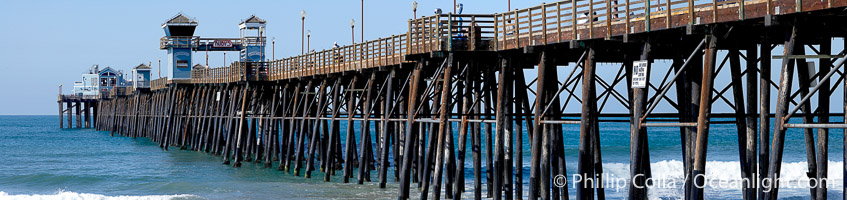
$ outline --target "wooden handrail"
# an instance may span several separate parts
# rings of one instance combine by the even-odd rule
[[[581,40],[600,39],[648,31],[658,28],[669,28],[697,24],[714,23],[733,19],[717,15],[719,9],[735,9],[732,13],[738,14],[737,19],[743,19],[762,16],[745,16],[745,7],[751,4],[767,4],[767,14],[772,12],[773,0],[729,0],[719,2],[715,0],[697,1],[687,0],[566,0],[490,15],[464,14],[446,14],[421,17],[407,21],[407,32],[405,33],[358,43],[261,63],[246,63],[236,62],[227,67],[193,70],[191,83],[220,83],[250,80],[271,81],[329,74],[396,65],[412,61],[406,60],[407,55],[424,54],[439,51],[458,51],[503,50],[520,48],[532,45],[543,45]],[[203,44],[198,37],[163,37],[161,40],[162,46]],[[151,81],[152,88],[160,88],[168,84],[166,79]],[[247,38],[239,42],[261,42]],[[665,22],[660,27],[650,21]],[[707,19],[699,19],[698,16],[712,16]],[[247,66],[259,67],[247,71]]]

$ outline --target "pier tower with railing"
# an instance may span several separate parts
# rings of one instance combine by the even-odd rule
[[[253,15],[250,16],[250,17],[239,24],[239,30],[242,41],[243,49],[240,50],[240,61],[245,62],[258,62],[265,61],[265,57],[266,37],[264,33],[266,25],[266,21]]]
[[[166,36],[161,39],[168,42],[163,42],[160,48],[168,50],[168,65],[170,69],[167,74],[169,81],[176,80],[190,80],[192,59],[192,49],[196,40],[194,33],[198,22],[182,14],[178,14],[161,25],[166,35]]]
[[[202,38],[198,36],[194,36],[194,31],[197,25],[196,21],[187,17],[183,14],[179,14],[162,25],[166,35],[160,39],[160,49],[168,51],[169,64],[171,69],[168,73],[168,77],[163,84],[192,82],[192,71],[197,69],[192,67],[192,52],[199,51],[207,52],[212,51],[235,51],[239,52],[239,63],[244,63],[246,68],[253,70],[266,70],[266,59],[265,55],[266,39],[265,33],[266,21],[253,15],[239,23],[240,37],[236,38]],[[154,89],[158,86],[153,82],[152,88]],[[253,74],[254,72],[244,74]]]

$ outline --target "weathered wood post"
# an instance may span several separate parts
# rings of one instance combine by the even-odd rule
[[[750,163],[748,146],[749,140],[755,140],[755,137],[751,138],[749,136],[749,128],[746,116],[746,112],[742,82],[742,78],[740,58],[740,53],[738,49],[730,49],[728,53],[730,65],[731,81],[731,85],[733,92],[733,100],[735,115],[737,140],[738,144],[739,160],[742,178],[744,180],[753,180],[754,172],[753,166]],[[743,199],[754,199],[754,194],[752,185],[746,184],[742,184]]]
[[[514,167],[513,163],[514,153],[514,137],[515,133],[513,129],[513,115],[515,112],[513,111],[514,105],[513,98],[514,94],[513,90],[514,86],[514,70],[520,70],[513,67],[513,64],[510,59],[506,67],[505,72],[500,72],[506,74],[505,78],[506,82],[505,88],[505,97],[498,98],[498,100],[505,103],[505,120],[503,128],[504,129],[503,133],[505,149],[503,161],[503,175],[505,178],[504,182],[505,198],[508,200],[514,199],[514,187],[521,187],[522,184],[514,184]],[[517,164],[517,168],[522,168],[522,164]],[[516,134],[520,134],[522,133],[519,129]],[[518,156],[522,156],[519,153]]]
[[[473,157],[474,179],[474,200],[480,200],[482,197],[482,163],[481,144],[482,146],[481,131],[482,123],[477,122],[473,124],[471,131],[471,140]],[[481,80],[473,81],[473,90],[475,91],[475,95],[478,100],[476,101],[481,101],[482,85],[481,87],[482,81]],[[480,110],[482,106],[482,103],[478,103],[472,107],[474,115],[473,120],[478,120],[482,119],[480,115],[481,114]],[[474,69],[479,69],[479,67],[475,65]]]
[[[443,168],[445,157],[446,135],[452,133],[448,119],[449,119],[452,112],[451,102],[452,98],[452,78],[453,58],[453,53],[448,53],[448,56],[445,61],[447,65],[444,70],[442,84],[441,100],[438,119],[439,119],[437,142],[435,156],[435,175],[433,178],[434,186],[433,195],[433,199],[440,199]],[[424,186],[424,191],[422,194],[426,192],[427,188],[427,183]],[[426,199],[424,194],[421,199]]]
[[[494,199],[502,199],[503,189],[506,193],[507,199],[511,199],[512,195],[510,186],[511,174],[505,165],[511,166],[510,160],[506,160],[508,157],[506,145],[511,141],[511,110],[509,110],[509,104],[511,104],[511,88],[509,87],[512,79],[511,74],[510,63],[507,58],[501,58],[500,66],[498,78],[496,105],[496,119],[495,156],[495,162],[494,189]]]
[[[764,37],[759,47],[760,49],[760,60],[759,87],[761,88],[759,91],[759,123],[758,132],[759,136],[758,155],[758,177],[756,182],[758,187],[757,192],[758,199],[763,199],[764,195],[764,189],[763,182],[767,177],[767,171],[769,167],[770,133],[770,111],[771,97],[770,99],[771,85],[771,48],[767,38],[767,31],[765,31]]]
[[[816,199],[822,200],[827,199],[828,156],[829,134],[829,129],[825,128],[819,128],[817,131],[817,172]],[[818,123],[824,124],[829,123],[830,103],[831,94],[830,87],[830,83],[829,79],[823,79],[823,76],[818,76],[820,79],[819,85],[825,86],[818,89]],[[830,72],[830,66],[833,64],[829,58],[821,58],[819,61],[819,74],[826,74]],[[818,49],[820,55],[831,55],[831,39],[827,38],[820,45]]]
[[[81,110],[81,102],[75,102],[74,105],[76,121],[76,128],[82,128]]]
[[[66,105],[67,109],[66,108],[67,114],[67,127],[69,128],[73,128],[72,117],[72,103],[70,101],[66,101]]]
[[[373,111],[372,104],[374,101],[374,88],[376,84],[375,80],[376,78],[376,72],[371,72],[366,89],[363,94],[365,98],[362,107],[362,117],[363,119],[360,126],[360,135],[359,152],[361,152],[359,155],[357,183],[362,185],[366,179],[370,180],[370,158],[373,154],[369,147],[371,142],[370,137],[370,128],[369,130],[371,112]]]
[[[514,138],[515,144],[515,155],[514,164],[516,168],[514,176],[514,197],[523,198],[523,136],[523,123],[521,119],[525,119],[527,132],[528,133],[532,133],[532,121],[529,116],[531,108],[529,105],[529,101],[527,97],[527,88],[523,70],[523,66],[514,69],[514,85],[516,102],[515,103],[516,106],[515,111],[521,115],[516,116],[516,125],[515,130],[517,133]],[[524,63],[520,64],[524,66]]]
[[[330,127],[327,145],[326,150],[327,153],[322,162],[325,163],[325,172],[324,181],[328,182],[335,171],[334,165],[336,164],[335,158],[336,150],[336,144],[340,137],[338,133],[339,126],[340,124],[336,121],[339,116],[342,105],[340,101],[345,91],[350,89],[349,86],[342,89],[340,83],[343,77],[338,77],[339,81],[333,88],[331,93],[332,97],[332,102],[333,110],[332,117],[330,121]]]
[[[277,120],[279,124],[277,132],[275,131],[278,135],[277,141],[278,149],[277,155],[279,160],[277,168],[278,171],[283,171],[285,168],[285,163],[287,152],[290,147],[287,142],[288,135],[293,134],[286,130],[290,125],[289,121],[286,118],[292,110],[293,104],[289,102],[293,98],[290,94],[289,88],[294,84],[290,82],[286,82],[281,94],[280,100],[281,104],[277,109],[278,114],[276,114]]]
[[[538,197],[545,199],[550,199],[550,194],[549,165],[542,167],[542,159],[546,161],[550,159],[542,158],[549,153],[542,152],[550,149],[546,144],[549,144],[546,132],[542,133],[543,128],[541,122],[543,117],[543,107],[549,100],[550,98],[546,93],[548,82],[544,75],[555,71],[555,66],[551,57],[549,56],[547,51],[543,51],[540,56],[538,67],[537,90],[534,119],[534,131],[531,137],[531,171],[529,185],[529,199],[538,199]],[[545,170],[547,171],[545,176],[543,175]]]
[[[817,169],[817,165],[815,149],[813,128],[803,128],[805,147],[806,147],[807,167],[808,172],[806,173],[809,178],[815,178]],[[796,64],[798,80],[798,88],[801,97],[809,94],[810,81],[809,67],[804,58],[797,58],[795,62]],[[806,124],[813,123],[814,115],[811,107],[811,103],[807,101],[807,102],[798,105],[803,113],[803,123]],[[798,55],[805,55],[805,48],[802,44],[795,46],[793,54]],[[815,197],[816,189],[810,185],[809,189],[811,194],[810,197]],[[786,123],[790,119],[786,118]]]
[[[102,101],[102,99],[97,100],[99,101],[95,101],[92,109],[93,113],[93,117],[92,119],[93,123],[93,127],[99,127],[100,122],[98,121],[100,113],[99,114],[100,101]]]
[[[346,119],[347,124],[345,136],[345,154],[344,158],[345,162],[343,172],[343,177],[344,183],[348,183],[350,178],[352,177],[354,161],[354,158],[356,153],[355,149],[356,143],[354,127],[354,123],[353,119],[355,114],[357,105],[356,100],[356,95],[354,95],[354,88],[361,87],[357,82],[359,76],[354,76],[350,88],[347,88],[348,95]]]
[[[844,94],[844,103],[843,101],[844,109],[844,119],[847,119],[847,81],[844,81],[844,88],[843,86]],[[843,147],[847,147],[847,134],[843,134],[842,137],[843,144],[842,145],[842,149],[843,160],[847,161],[847,148]],[[843,162],[843,166],[842,177],[847,177],[847,162]],[[847,179],[843,179],[842,191],[847,191]],[[843,39],[843,46],[847,48],[847,36],[841,39]],[[847,192],[844,192],[843,197],[843,199],[847,199]],[[843,133],[847,133],[847,129],[842,129]],[[847,120],[844,120],[844,124],[847,124]]]
[[[284,159],[284,167],[280,167],[288,174],[291,165],[291,161],[295,159],[291,157],[296,155],[295,151],[297,147],[295,141],[297,137],[295,137],[301,133],[294,131],[297,130],[298,124],[296,119],[298,111],[301,107],[305,106],[305,102],[300,98],[304,98],[305,94],[302,94],[303,82],[298,82],[294,91],[293,95],[293,102],[286,119],[289,124],[288,136],[286,140],[286,147]],[[311,89],[311,82],[309,81],[306,87]]]
[[[304,156],[306,146],[305,141],[308,136],[309,129],[308,131],[309,120],[307,119],[308,115],[311,111],[315,103],[315,99],[309,96],[315,94],[314,89],[311,84],[315,82],[314,80],[310,80],[307,86],[305,91],[303,91],[303,100],[304,100],[301,114],[299,117],[295,116],[299,121],[299,128],[297,132],[298,136],[295,145],[296,145],[295,156],[294,175],[299,176],[303,165],[302,160]]]
[[[790,35],[787,35],[784,46],[784,54],[782,67],[780,75],[780,79],[775,118],[772,146],[771,148],[767,180],[770,184],[765,184],[764,199],[776,199],[778,192],[778,182],[777,180],[781,167],[785,133],[786,130],[784,126],[785,122],[784,116],[787,115],[790,100],[794,66],[794,60],[786,56],[794,55],[798,26],[793,26]]]
[[[702,77],[702,82],[700,92],[700,106],[698,111],[697,126],[697,133],[695,149],[694,161],[692,177],[693,177],[693,187],[690,199],[703,199],[703,192],[705,180],[706,155],[708,142],[708,137],[711,109],[712,91],[716,52],[717,50],[717,37],[709,33],[706,37],[706,47],[704,55],[704,61]]]
[[[645,118],[647,99],[647,90],[642,86],[637,86],[633,84],[631,87],[632,94],[631,99],[631,108],[632,118],[630,134],[630,178],[631,182],[628,189],[628,195],[629,199],[643,199],[647,197],[646,179],[644,166],[649,164],[649,160],[644,159],[644,149],[647,148],[645,139],[647,134],[646,127],[643,127],[643,122]],[[649,82],[649,77],[651,66],[650,58],[651,46],[649,41],[642,46],[640,60],[646,66],[633,66],[631,73],[632,82],[638,81]]]
[[[455,167],[455,182],[453,182],[453,197],[456,199],[462,199],[461,194],[465,189],[464,178],[465,180],[465,155],[467,151],[467,134],[469,131],[469,122],[468,122],[470,109],[473,98],[473,88],[471,79],[474,69],[472,64],[468,63],[466,67],[468,72],[464,76],[462,81],[457,81],[457,96],[462,97],[457,99],[457,105],[461,105],[461,108],[457,108],[461,114],[461,120],[459,125],[458,140],[458,144],[457,163]]]
[[[417,62],[409,78],[409,93],[407,107],[408,105],[407,112],[405,130],[405,141],[403,149],[403,154],[400,178],[400,186],[398,198],[400,200],[404,200],[409,198],[409,193],[411,173],[410,173],[412,166],[414,150],[416,145],[414,139],[418,137],[415,124],[415,116],[417,113],[418,97],[421,78],[421,71],[423,67],[423,62]]]
[[[237,96],[239,88],[240,89],[244,90],[243,86],[233,85],[229,90],[229,108],[226,125],[225,136],[225,147],[224,145],[222,156],[224,160],[223,164],[227,165],[230,164],[230,157],[233,147],[234,143],[233,141],[235,137],[236,132],[234,126],[234,121],[237,116],[235,115],[237,114],[235,110],[238,102]]]
[[[746,50],[746,78],[747,86],[746,101],[747,105],[746,110],[746,133],[747,141],[745,145],[746,151],[746,157],[744,158],[751,174],[748,176],[745,197],[751,200],[756,199],[757,195],[756,191],[758,175],[757,165],[757,154],[758,136],[757,127],[758,125],[756,116],[757,110],[757,72],[757,47],[755,43]],[[760,123],[770,123],[764,121]]]
[[[235,141],[235,158],[233,164],[234,167],[240,167],[242,159],[242,138],[244,134],[245,130],[245,126],[247,126],[245,118],[247,114],[246,111],[248,98],[247,100],[247,93],[250,88],[249,81],[244,86],[241,96],[242,100],[241,101],[241,107],[237,126],[237,130],[232,133],[237,135]]]
[[[91,128],[90,115],[90,103],[88,102],[83,102],[83,106],[84,122],[84,128]]]
[[[493,197],[494,190],[494,180],[495,172],[493,154],[495,148],[492,142],[495,136],[493,130],[497,127],[492,127],[493,123],[484,123],[485,131],[484,135],[486,136],[484,143],[486,151],[485,153],[486,159],[486,184],[488,197]],[[494,117],[491,107],[496,104],[493,99],[496,97],[496,88],[493,87],[496,83],[493,70],[486,70],[486,77],[493,77],[491,78],[482,79],[484,85],[483,89],[485,92],[483,96],[484,102],[489,105],[483,105],[485,119],[493,119]]]
[[[308,152],[308,159],[306,162],[306,170],[304,176],[310,179],[313,166],[315,152],[318,148],[318,140],[321,138],[319,133],[321,124],[321,118],[325,115],[326,105],[323,104],[329,104],[324,100],[326,97],[327,80],[323,80],[320,87],[317,93],[319,94],[315,96],[319,99],[317,99],[317,109],[314,116],[315,118],[311,133]],[[339,81],[335,80],[332,88],[337,88]]]
[[[594,165],[594,155],[592,143],[595,121],[598,118],[596,114],[595,70],[596,64],[594,60],[595,54],[593,47],[588,47],[586,59],[583,64],[582,93],[582,110],[580,120],[579,149],[577,175],[581,177],[579,181],[575,180],[577,187],[577,199],[594,199],[595,178]]]
[[[389,142],[389,136],[393,134],[388,133],[390,128],[389,126],[391,117],[391,112],[393,109],[394,99],[393,101],[394,91],[394,83],[396,72],[393,67],[390,72],[386,75],[386,91],[384,99],[384,106],[382,120],[382,139],[380,155],[379,180],[379,188],[386,188],[387,178],[387,169],[389,164],[388,159],[389,159],[388,154],[389,155],[388,151],[390,143]]]
[[[64,123],[63,118],[64,112],[62,102],[60,101],[57,101],[59,112],[59,128],[64,128]],[[59,97],[60,99],[61,100],[61,97]]]

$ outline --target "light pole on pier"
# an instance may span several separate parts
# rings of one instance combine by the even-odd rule
[[[305,22],[306,12],[305,10],[301,10],[301,46],[301,55],[304,54],[304,28]]]
[[[412,3],[413,13],[413,19],[414,19],[418,18],[416,16],[416,12],[418,5],[417,1],[413,1]]]
[[[361,0],[361,28],[360,26],[361,32],[361,41],[365,42],[364,37],[364,0]]]
[[[311,32],[309,29],[307,32],[307,41],[306,45],[307,43],[306,49],[310,50],[309,52],[311,52],[310,43],[310,40]]]
[[[350,20],[351,32],[351,43],[352,41],[351,49],[350,60],[353,61],[355,57],[356,53],[355,40],[355,20],[353,19]]]

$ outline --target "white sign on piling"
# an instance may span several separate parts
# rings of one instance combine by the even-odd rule
[[[808,74],[808,78],[810,81],[809,88],[813,88],[817,86],[818,81],[815,76],[817,73],[815,67],[815,62],[809,61],[807,62]]]
[[[646,88],[647,77],[647,73],[648,61],[646,60],[641,60],[639,61],[634,61],[633,64],[632,78],[631,83],[631,88]]]

